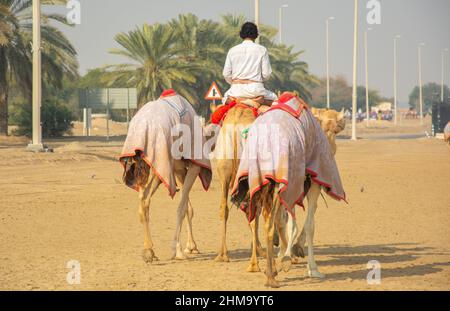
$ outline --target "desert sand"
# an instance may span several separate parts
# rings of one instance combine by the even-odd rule
[[[117,160],[124,136],[113,136],[108,142],[100,136],[88,138],[70,137],[47,141],[55,153],[33,154],[25,150],[26,138],[9,137],[0,139],[0,290],[265,290],[263,273],[250,274],[245,271],[250,255],[250,231],[243,213],[235,207],[231,208],[229,224],[228,245],[231,263],[218,263],[213,260],[219,243],[219,185],[216,177],[209,191],[204,193],[198,180],[190,196],[195,210],[194,234],[200,253],[185,261],[171,261],[171,241],[174,233],[178,195],[171,201],[165,188],[160,188],[151,204],[151,228],[156,254],[161,261],[146,265],[141,257],[143,238],[143,231],[137,214],[138,198],[136,193],[121,183],[122,169]],[[283,290],[450,290],[450,149],[443,141],[425,138],[424,128],[412,123],[395,130],[390,124],[379,123],[378,130],[364,129],[365,125],[358,124],[362,138],[378,137],[355,141],[339,140],[337,159],[349,203],[339,203],[327,197],[328,208],[320,197],[316,221],[316,258],[320,271],[326,275],[325,280],[309,279],[306,274],[306,263],[304,259],[287,273],[281,272],[278,277]],[[368,273],[367,262],[377,260],[381,265],[381,285],[368,285],[366,279]],[[69,285],[65,278],[70,270],[66,266],[70,260],[78,260],[81,268],[81,284]],[[392,138],[380,139],[379,135],[405,134],[423,134],[424,138],[404,139]],[[113,135],[123,134],[127,127],[112,125]],[[298,221],[303,222],[306,213],[298,209]],[[186,242],[185,225],[181,241]],[[73,132],[80,135],[79,124]],[[260,265],[264,268],[265,261],[261,258]]]

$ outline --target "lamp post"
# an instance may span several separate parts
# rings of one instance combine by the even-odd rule
[[[397,71],[397,40],[402,37],[400,35],[396,35],[394,38],[394,124],[397,125],[397,99],[398,90]]]
[[[368,28],[365,32],[364,38],[365,52],[365,69],[366,95],[366,119],[367,127],[369,127],[370,113],[369,108],[370,110],[369,99],[369,84],[368,55],[368,33],[371,29],[372,28]]]
[[[327,95],[327,108],[330,109],[330,82],[329,63],[329,22],[335,19],[334,17],[328,17],[326,20],[326,71]]]
[[[426,46],[425,45],[425,43],[420,43],[418,46],[418,63],[419,83],[419,100],[420,120],[420,124],[423,125],[423,94],[422,75],[422,47]]]
[[[27,149],[33,151],[44,151],[44,146],[42,143],[41,115],[41,89],[42,85],[41,74],[41,0],[33,0],[32,6],[33,26],[33,37],[32,52],[33,56],[32,75],[32,143],[28,145]]]
[[[255,23],[259,29],[260,17],[260,2],[259,0],[255,0]],[[260,38],[259,37],[256,39],[256,43],[258,43],[260,42]]]
[[[450,49],[446,48],[442,50],[442,60],[441,67],[442,65],[441,72],[441,103],[445,102],[444,101],[444,93],[445,77],[446,61],[445,57],[449,50]]]
[[[287,8],[288,6],[287,4],[283,4],[283,5],[279,7],[279,43],[281,44],[283,43],[282,36],[282,10],[283,8]]]
[[[356,133],[356,121],[357,99],[357,62],[358,54],[357,56],[358,48],[358,0],[354,0],[354,36],[353,41],[354,39],[353,50],[353,80],[352,103],[352,140],[357,140]]]

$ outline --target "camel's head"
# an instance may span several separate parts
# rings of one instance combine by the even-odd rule
[[[338,112],[334,110],[325,110],[320,114],[320,118],[319,121],[323,130],[326,132],[330,132],[335,134],[336,135],[341,132],[345,129],[346,121],[344,117],[344,110]]]
[[[336,135],[341,132],[345,129],[346,121],[344,117],[344,108],[342,111],[338,112],[334,110],[324,109],[319,109],[311,108],[313,114],[319,122],[322,129],[325,133],[330,144],[333,154],[335,154],[337,149],[335,139],[336,141]]]

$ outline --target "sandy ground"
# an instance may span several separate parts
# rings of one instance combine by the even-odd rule
[[[122,137],[113,137],[108,143],[100,137],[83,140],[69,137],[47,142],[55,149],[54,153],[31,154],[23,149],[28,139],[10,137],[0,139],[0,290],[265,290],[263,273],[250,274],[245,271],[250,255],[250,231],[242,212],[233,207],[230,214],[228,243],[231,263],[217,263],[213,261],[219,242],[219,185],[216,177],[209,192],[204,192],[198,181],[190,196],[195,209],[194,234],[201,253],[185,261],[170,261],[170,246],[174,231],[178,196],[172,201],[162,187],[155,196],[151,208],[152,235],[160,261],[148,266],[141,258],[143,234],[137,215],[138,198],[136,193],[121,184],[121,168],[116,159],[121,149]],[[282,286],[280,290],[450,290],[450,172],[450,148],[440,140],[423,138],[408,140],[339,140],[337,159],[350,205],[327,199],[329,209],[320,198],[316,226],[316,261],[327,279],[315,280],[307,278],[305,259],[287,273],[281,272],[278,278]],[[367,262],[375,259],[381,263],[381,285],[367,285]],[[69,260],[77,260],[81,266],[81,285],[69,285],[66,281]],[[416,127],[407,133],[419,133],[423,128]],[[299,212],[299,221],[304,221],[305,213]],[[184,227],[182,241],[187,241]],[[262,258],[261,267],[266,263]]]

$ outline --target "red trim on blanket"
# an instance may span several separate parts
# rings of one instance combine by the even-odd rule
[[[275,101],[271,108],[267,111],[275,110],[279,109],[287,112],[296,118],[298,118],[301,114],[304,109],[308,109],[308,105],[301,99],[299,97],[287,92],[286,92],[281,95],[277,101]],[[299,106],[298,110],[293,109],[292,107],[286,104],[288,102],[293,99],[295,99],[299,102]]]
[[[280,189],[278,193],[280,201],[282,204],[292,216],[295,220],[295,214],[292,210],[296,205],[300,205],[304,210],[305,208],[302,202],[306,193],[304,191],[295,202],[293,207],[291,207],[279,196],[288,188],[288,181],[281,179],[275,178],[272,174],[268,174],[263,176],[265,180],[261,184],[250,191],[249,214],[248,221],[250,222],[254,219],[252,201],[254,195],[270,182],[269,178],[277,183],[281,183],[285,186]],[[342,197],[331,191],[331,185],[328,184],[318,179],[318,175],[316,172],[306,168],[306,173],[310,174],[313,182],[329,189],[326,193],[333,198],[339,201],[342,200],[348,204],[345,193],[343,197]],[[231,194],[232,196],[237,192],[238,186],[242,179],[247,178],[248,181],[248,171],[244,171],[237,180],[236,187],[232,190]],[[242,205],[241,208],[242,211]]]
[[[160,98],[163,98],[177,95],[177,93],[172,89],[166,89],[168,90],[164,90],[161,95]]]
[[[239,103],[235,100],[230,103],[226,105],[220,107],[212,114],[210,119],[212,124],[220,125],[225,119],[228,113],[232,108],[251,109],[255,118],[259,117],[258,109],[241,103]]]
[[[134,150],[134,154],[123,154],[119,156],[119,160],[124,169],[126,165],[122,162],[122,158],[136,156],[136,151],[141,151],[141,157],[149,166],[152,170],[153,173],[157,176],[167,189],[172,200],[176,193],[176,190],[172,192],[168,183],[159,173],[154,167],[153,165],[147,158],[144,154],[144,150],[140,148],[135,148]],[[203,168],[207,169],[211,171],[211,168],[198,162],[193,160],[188,160],[191,161],[195,164]],[[199,177],[202,183],[203,188],[207,191],[210,188],[206,186],[206,181],[204,181],[200,172]],[[132,187],[129,187],[136,191],[140,191],[140,188],[136,186]]]
[[[338,200],[342,200],[346,203],[348,204],[348,202],[346,199],[346,195],[344,191],[344,196],[342,197],[331,191],[332,186],[318,179],[318,173],[310,169],[306,169],[306,172],[310,174],[312,178],[313,182],[330,189],[328,192],[327,190],[327,194],[334,198]]]
[[[172,192],[168,183],[159,173],[154,167],[150,161],[146,158],[144,154],[144,150],[140,148],[135,148],[134,150],[134,154],[122,154],[119,158],[119,160],[123,167],[125,167],[124,163],[122,162],[122,158],[127,157],[132,157],[136,155],[136,151],[141,151],[141,158],[149,165],[152,170],[152,171],[160,180],[168,190],[171,197],[172,198],[176,195],[176,190]],[[132,187],[135,191],[139,191],[140,187],[136,187],[137,189],[134,189],[135,187]]]
[[[261,188],[268,184],[271,180],[279,184],[283,184],[284,185],[278,192],[278,196],[281,203],[292,216],[295,220],[295,213],[293,212],[291,207],[282,199],[280,195],[286,190],[289,182],[283,179],[278,179],[274,176],[270,174],[267,174],[263,176],[265,180],[258,186],[252,190],[250,192],[249,212],[248,221],[250,222],[256,217],[253,213],[253,209],[252,202],[253,197],[257,192],[261,190]],[[248,172],[243,172],[245,173],[242,173],[238,180],[238,185],[240,181],[240,180],[246,176],[248,180]],[[232,190],[232,195],[236,192],[237,188],[236,188]],[[242,206],[241,205],[241,210],[243,210]]]

